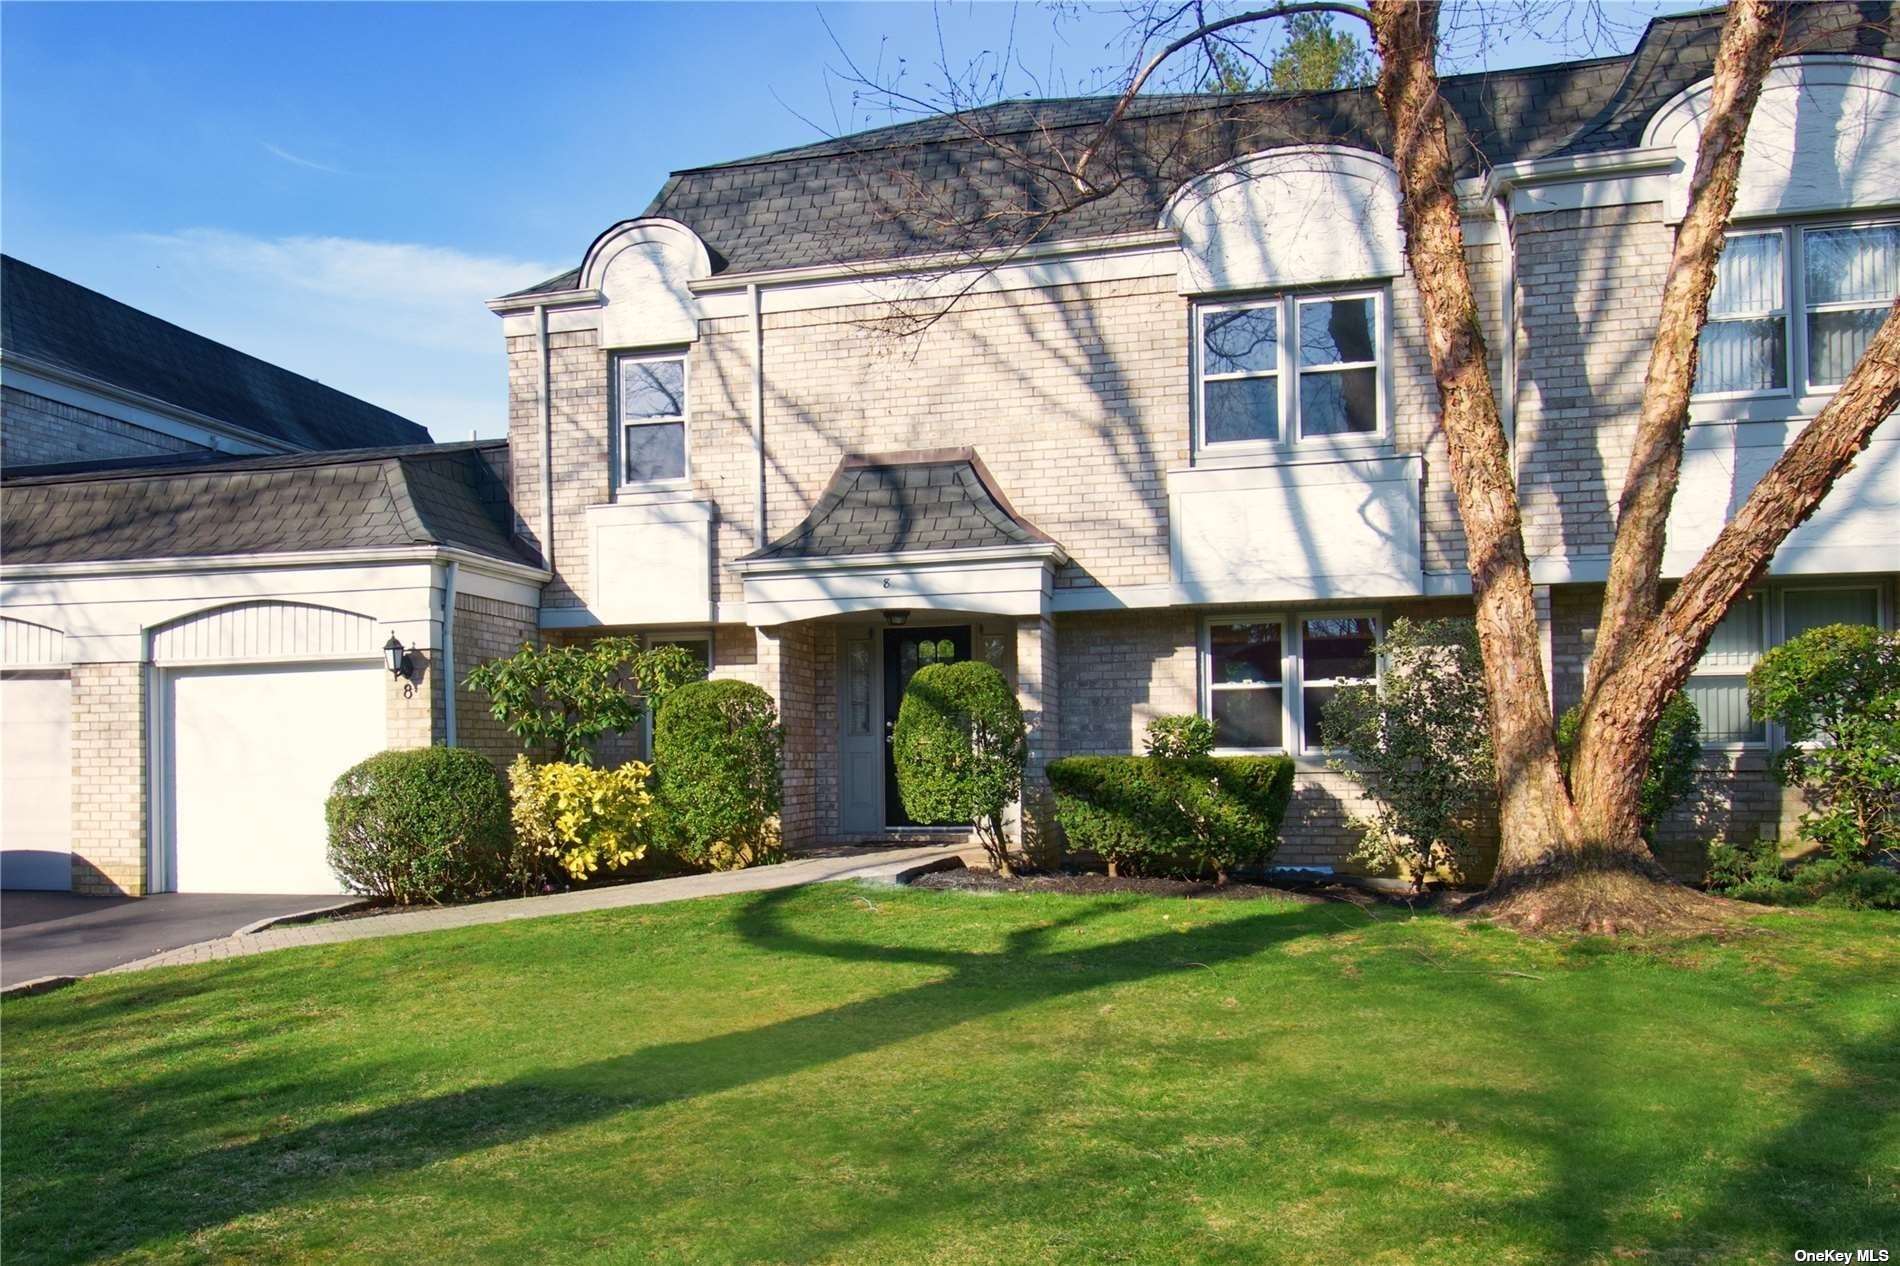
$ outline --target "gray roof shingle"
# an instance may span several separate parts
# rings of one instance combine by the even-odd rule
[[[187,330],[13,257],[0,255],[0,349],[59,367],[303,449],[346,449],[376,445],[427,444],[431,437],[424,427],[397,414]]]
[[[811,512],[796,528],[740,561],[816,559],[930,550],[974,549],[1014,545],[1053,544],[1050,538],[1016,513],[996,487],[974,450],[965,448],[848,456],[841,462]]]
[[[883,260],[911,255],[1083,238],[1153,228],[1168,197],[1185,181],[1240,155],[1285,144],[1326,141],[1385,152],[1389,133],[1370,88],[1303,95],[1161,95],[1141,98],[1102,160],[1122,178],[1108,196],[1045,222],[1035,218],[1050,196],[990,142],[1003,140],[1034,158],[1070,151],[1113,107],[1106,97],[1014,101],[878,129],[706,167],[675,171],[643,213],[679,220],[699,234],[713,254],[715,271],[745,271]],[[1634,146],[1651,114],[1674,93],[1711,73],[1722,13],[1709,11],[1655,19],[1632,54],[1536,67],[1447,76],[1441,86],[1458,124],[1453,139],[1461,177],[1523,159]],[[1892,1],[1822,0],[1792,7],[1788,48],[1805,52],[1852,52],[1900,60]],[[571,289],[580,282],[576,269],[517,294]]]
[[[46,467],[0,479],[0,532],[7,564],[47,564],[439,545],[460,548],[510,562],[538,565],[536,556],[515,538],[504,477],[505,443],[490,441],[247,458],[185,459],[168,463],[58,471]]]

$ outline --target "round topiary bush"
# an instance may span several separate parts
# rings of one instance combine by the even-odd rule
[[[381,752],[364,760],[338,778],[326,803],[329,863],[349,891],[402,904],[440,903],[472,899],[493,891],[503,882],[511,843],[508,795],[501,776],[487,758],[465,748],[434,747]]]
[[[905,812],[917,822],[970,822],[1000,875],[1011,873],[1002,820],[1008,805],[1020,796],[1027,734],[1020,705],[1002,673],[987,663],[968,661],[925,666],[909,680],[894,729],[893,746],[897,781]]]
[[[776,860],[779,854],[780,765],[782,737],[773,701],[761,687],[737,680],[709,680],[682,685],[669,694],[655,717],[654,760],[663,835],[683,860],[722,870]]]

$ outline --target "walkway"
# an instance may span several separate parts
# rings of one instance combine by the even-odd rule
[[[454,907],[427,908],[374,917],[287,925],[195,943],[110,968],[113,973],[236,958],[299,946],[331,944],[518,920],[665,903],[702,897],[761,891],[843,880],[895,883],[914,873],[953,865],[961,846],[935,845],[905,849],[865,849],[842,855],[802,858],[775,865]]]

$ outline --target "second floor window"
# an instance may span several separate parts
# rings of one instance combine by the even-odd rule
[[[1839,386],[1863,353],[1900,289],[1900,222],[1743,230],[1729,234],[1717,267],[1717,280],[1701,339],[1695,390],[1701,396],[1730,397],[1784,394],[1793,386],[1799,392],[1825,392]]]
[[[1222,445],[1279,443],[1324,437],[1372,437],[1382,432],[1381,382],[1383,366],[1382,295],[1375,293],[1300,295],[1200,306],[1196,313],[1198,325],[1197,372],[1199,447],[1215,449]]]
[[[617,388],[616,403],[619,432],[619,482],[624,486],[683,480],[687,476],[686,413],[686,362],[683,355],[623,356],[616,361]]]

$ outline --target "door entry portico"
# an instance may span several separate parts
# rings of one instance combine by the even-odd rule
[[[924,628],[885,629],[883,633],[883,773],[885,789],[885,826],[893,828],[955,824],[947,822],[917,822],[905,813],[896,778],[893,744],[894,729],[906,686],[921,668],[934,664],[968,661],[971,654],[971,628],[967,625]]]

